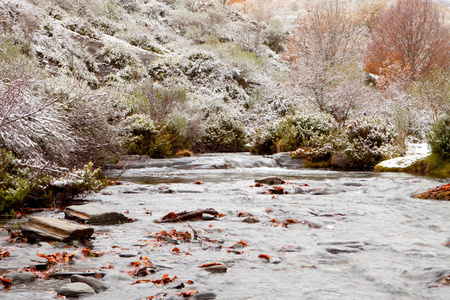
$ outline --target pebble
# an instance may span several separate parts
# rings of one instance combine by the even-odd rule
[[[58,294],[68,297],[74,297],[85,296],[95,294],[95,291],[88,284],[80,282],[76,282],[74,283],[70,283],[66,284],[57,290]]]

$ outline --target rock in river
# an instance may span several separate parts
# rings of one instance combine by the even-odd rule
[[[68,206],[64,211],[66,219],[71,219],[79,221],[83,223],[95,224],[97,225],[118,224],[127,221],[127,217],[121,213],[115,211],[107,206],[97,203],[90,203],[83,205],[74,205]]]
[[[283,184],[287,183],[285,181],[277,177],[273,176],[269,177],[268,177],[260,179],[255,180],[255,182],[263,184],[272,185],[276,185]]]
[[[28,237],[32,240],[45,240],[60,241],[65,242],[73,240],[84,239],[91,237],[94,232],[94,229],[90,227],[71,223],[67,221],[61,220],[55,218],[45,217],[31,217],[28,222],[22,225],[22,231],[23,235]]]
[[[5,278],[6,276],[7,279],[11,279],[13,284],[27,283],[36,280],[36,275],[30,272],[13,272],[6,274]]]
[[[108,289],[109,287],[106,283],[101,280],[92,277],[88,277],[79,275],[74,275],[71,277],[71,281],[72,283],[77,282],[81,282],[87,284],[93,289],[97,292]]]
[[[73,283],[69,283],[65,285],[58,289],[58,294],[68,297],[77,297],[90,295],[95,294],[95,291],[88,284],[81,282],[77,282]]]

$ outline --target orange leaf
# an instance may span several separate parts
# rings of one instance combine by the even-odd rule
[[[261,254],[257,257],[259,258],[266,259],[268,261],[270,261],[270,259],[269,255],[265,254]]]
[[[220,263],[214,263],[216,262],[212,263],[206,264],[199,266],[199,268],[203,268],[217,265],[223,265]]]

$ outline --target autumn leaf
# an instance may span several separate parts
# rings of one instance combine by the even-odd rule
[[[0,278],[0,283],[5,287],[3,288],[8,289],[10,288],[12,284],[11,280],[1,277]]]
[[[223,264],[221,263],[217,263],[213,262],[215,263],[210,263],[199,266],[199,268],[204,268],[212,266],[221,265]]]
[[[190,291],[188,290],[190,289],[186,288],[187,289],[182,292],[177,294],[177,295],[187,298],[192,296],[198,293],[198,290],[194,290]]]
[[[263,259],[264,259],[268,261],[270,261],[270,259],[269,255],[265,254],[261,254],[257,257]]]

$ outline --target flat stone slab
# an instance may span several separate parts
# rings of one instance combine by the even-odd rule
[[[83,205],[72,205],[67,207],[64,211],[66,218],[78,221],[84,223],[99,225],[119,224],[127,221],[127,217],[121,213],[117,212],[111,208],[107,206],[97,203],[90,203]]]
[[[22,225],[22,234],[33,240],[45,240],[67,242],[73,240],[86,239],[92,236],[94,229],[90,227],[73,223],[63,220],[47,217],[31,217],[28,222]]]

